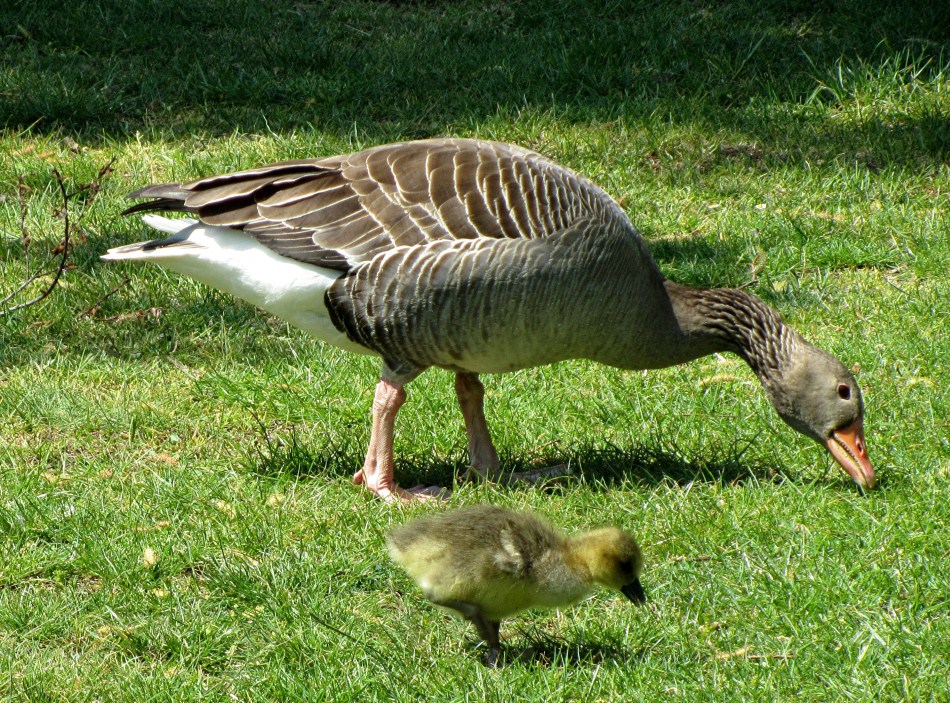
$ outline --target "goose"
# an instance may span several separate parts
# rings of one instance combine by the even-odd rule
[[[501,620],[525,609],[562,607],[574,604],[589,593],[595,583],[618,590],[634,602],[643,603],[646,599],[639,577],[643,566],[642,552],[634,538],[617,528],[607,527],[565,537],[544,520],[533,514],[490,505],[477,505],[422,518],[394,529],[387,535],[387,545],[391,558],[405,569],[430,601],[470,621],[487,645],[486,663],[493,667],[500,653],[499,630]]]
[[[380,357],[382,370],[373,401],[371,433],[365,461],[352,479],[388,503],[432,498],[432,487],[400,488],[394,478],[393,439],[396,415],[406,399],[405,386],[430,366],[451,370],[467,436],[470,469],[466,477],[500,479],[500,461],[487,427],[480,374],[506,372],[582,357],[623,369],[657,369],[718,352],[734,352],[753,369],[778,415],[794,429],[821,444],[860,487],[871,489],[877,481],[865,448],[862,395],[853,375],[838,359],[809,343],[762,300],[739,289],[687,287],[665,279],[633,224],[615,200],[588,179],[530,150],[506,143],[446,138],[387,144],[344,155],[287,161],[189,182],[146,186],[127,196],[140,201],[123,214],[144,213],[143,221],[166,236],[107,250],[105,261],[149,261],[241,298],[342,349]],[[155,212],[186,213],[177,220]]]

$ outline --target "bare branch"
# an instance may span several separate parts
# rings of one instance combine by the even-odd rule
[[[130,282],[131,278],[127,275],[118,285],[102,296],[91,306],[75,317],[78,319],[89,316],[95,313],[100,305],[107,299],[113,295]]]
[[[63,207],[61,211],[64,223],[64,229],[63,238],[60,245],[55,249],[46,263],[50,263],[56,258],[57,252],[60,252],[60,260],[55,270],[53,279],[41,293],[30,300],[13,306],[5,310],[0,310],[0,316],[10,314],[18,310],[36,304],[50,295],[57,284],[65,269],[69,253],[69,244],[70,232],[68,202],[69,198],[62,175],[53,167],[52,171],[58,185],[63,201]],[[0,304],[6,303],[12,296],[21,291],[40,276],[45,268],[45,263],[32,275],[12,294],[3,300]]]
[[[70,253],[71,235],[74,227],[78,230],[82,242],[86,237],[85,232],[77,226],[86,215],[91,204],[101,189],[101,181],[112,173],[113,158],[100,168],[96,177],[88,183],[80,185],[74,192],[68,194],[63,176],[56,168],[52,169],[62,200],[62,207],[56,214],[63,218],[63,236],[59,243],[41,265],[31,272],[31,239],[26,225],[27,205],[26,194],[29,189],[20,177],[18,184],[18,193],[20,213],[20,236],[24,251],[25,269],[24,279],[19,286],[0,301],[0,317],[39,303],[52,293],[67,268]],[[3,307],[43,276],[52,273],[52,278],[41,292],[29,300],[6,308]],[[89,194],[74,222],[70,222],[69,201],[82,193]],[[104,300],[111,292],[98,301]]]
[[[27,275],[29,275],[30,269],[30,237],[26,227],[26,222],[27,208],[25,194],[29,188],[25,183],[22,175],[18,179],[17,187],[20,221],[20,231],[24,252],[25,266]]]

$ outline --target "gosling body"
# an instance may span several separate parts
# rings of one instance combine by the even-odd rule
[[[538,516],[495,506],[474,506],[420,519],[393,530],[387,539],[390,556],[404,568],[430,601],[469,620],[489,646],[486,663],[494,664],[500,651],[499,626],[503,619],[528,608],[551,608],[572,605],[588,594],[597,583],[618,590],[635,602],[643,602],[645,597],[639,578],[643,563],[642,552],[633,537],[615,527],[603,528],[567,537]]]

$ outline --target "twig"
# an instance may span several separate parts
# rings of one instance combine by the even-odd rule
[[[28,188],[24,181],[24,177],[20,176],[18,179],[17,191],[19,203],[20,227],[21,239],[24,251],[25,269],[28,276],[30,271],[30,237],[26,227],[27,204],[24,194]]]
[[[117,292],[123,287],[128,284],[131,280],[129,276],[126,276],[119,284],[102,296],[91,306],[76,316],[77,319],[92,315],[98,308],[100,304]]]
[[[778,660],[781,661],[789,660],[795,658],[795,654],[790,652],[786,653],[777,653],[763,654],[748,654],[744,657],[751,661]]]
[[[169,355],[165,359],[180,371],[194,380],[198,380],[199,376],[194,370],[190,368],[182,362],[174,357]]]
[[[32,299],[0,311],[0,317],[40,302],[51,294],[66,267],[69,250],[70,228],[68,206],[69,197],[66,191],[65,184],[62,176],[57,169],[53,168],[52,171],[56,179],[63,201],[62,215],[64,223],[64,233],[60,246],[55,249],[43,266],[39,267],[36,272],[27,278],[16,290],[1,301],[0,305],[3,305],[33,282],[44,272],[45,266],[56,258],[58,249],[61,255],[52,280],[42,292]]]
[[[777,652],[762,654],[750,652],[751,647],[746,646],[730,652],[719,652],[712,643],[707,640],[707,644],[713,649],[715,659],[721,661],[738,658],[740,658],[750,661],[767,661],[771,660],[780,661],[787,661],[795,658],[795,653],[791,652]]]
[[[18,194],[20,205],[20,236],[23,244],[25,265],[25,278],[19,286],[0,301],[0,317],[39,303],[52,293],[67,268],[70,251],[71,230],[77,228],[80,235],[80,241],[87,236],[78,226],[88,212],[89,206],[101,190],[101,181],[111,174],[115,156],[99,169],[97,175],[91,182],[80,185],[72,194],[67,192],[64,178],[56,168],[52,169],[62,200],[62,209],[56,214],[61,214],[63,221],[63,237],[47,258],[36,270],[31,272],[31,239],[26,224],[27,206],[25,194],[28,188],[20,177],[18,187]],[[49,267],[55,263],[52,279],[40,293],[31,299],[7,308],[3,307],[31,285],[50,272]],[[71,224],[69,212],[69,201],[83,192],[90,193],[77,216]],[[92,309],[115,291],[113,290],[97,302]]]

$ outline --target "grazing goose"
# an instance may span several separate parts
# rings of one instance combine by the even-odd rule
[[[658,369],[724,350],[736,353],[753,368],[780,417],[796,430],[824,445],[856,483],[870,489],[876,480],[864,446],[862,397],[853,375],[834,357],[810,344],[763,301],[738,289],[690,288],[664,279],[643,241],[619,205],[591,181],[535,153],[513,145],[464,139],[435,139],[375,147],[347,155],[285,162],[180,184],[152,185],[128,196],[150,199],[129,208],[126,213],[165,211],[190,213],[197,220],[145,215],[144,221],[168,237],[111,249],[102,259],[151,261],[246,300],[340,348],[382,357],[382,373],[374,397],[371,438],[365,461],[353,480],[389,502],[425,495],[427,489],[400,489],[393,478],[393,436],[396,414],[406,398],[404,386],[430,366],[451,370],[467,433],[471,472],[492,478],[499,476],[499,458],[489,435],[478,374],[503,372],[583,357],[625,369]]]
[[[420,519],[390,531],[387,542],[391,557],[405,569],[430,601],[469,619],[489,648],[485,662],[494,666],[499,652],[499,626],[502,619],[525,609],[561,607],[573,604],[588,594],[595,583],[619,590],[632,601],[642,603],[645,597],[639,578],[643,563],[641,551],[633,538],[617,528],[604,528],[565,538],[537,515],[481,504]]]

